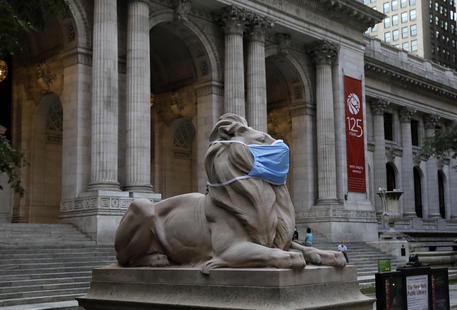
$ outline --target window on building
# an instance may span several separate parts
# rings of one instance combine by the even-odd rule
[[[395,168],[393,164],[389,162],[389,163],[386,164],[386,169],[387,187],[387,191],[393,191],[395,188],[396,190],[396,177]]]
[[[411,6],[412,6],[416,4],[416,0],[409,0],[410,7]]]
[[[402,12],[401,15],[401,22],[404,23],[408,22],[408,12]]]
[[[400,2],[400,6],[401,8],[405,8],[407,5],[407,0],[401,0]]]
[[[390,17],[386,17],[384,20],[384,28],[389,28],[391,25]]]
[[[414,10],[410,10],[410,21],[412,21],[416,20],[416,9],[412,9]]]
[[[391,40],[391,34],[390,32],[386,32],[385,34],[384,32],[384,41],[386,42],[390,42]]]
[[[439,3],[437,2],[435,2],[435,11],[439,11]]]
[[[398,10],[398,0],[392,0],[391,3],[392,12],[393,11]]]
[[[393,15],[392,18],[392,26],[398,25],[399,21],[399,19],[398,15]]]
[[[419,146],[419,137],[418,124],[419,124],[417,120],[411,120],[411,133],[412,145],[415,146]]]
[[[438,16],[435,16],[435,25],[439,25],[439,21],[440,23],[439,18]]]
[[[414,182],[414,188],[415,206],[415,210],[417,217],[422,218],[423,216],[422,196],[422,192],[421,175],[420,168],[416,166],[416,167],[413,168]]]
[[[410,35],[412,36],[416,36],[417,34],[417,26],[418,25],[414,24],[410,26]]]
[[[408,27],[403,27],[402,30],[402,38],[404,39],[409,37],[409,27],[407,26]]]
[[[391,3],[387,2],[383,4],[383,11],[384,13],[388,13],[390,10],[390,4]]]
[[[393,139],[393,115],[390,113],[384,113],[384,132],[385,140],[389,140],[392,141]]]
[[[445,181],[445,176],[442,170],[438,170],[438,179],[439,199],[439,208],[441,217],[444,218],[446,217],[445,204],[445,187],[444,189]]]
[[[395,41],[399,40],[399,30],[397,29],[392,31],[392,35],[393,41]]]
[[[366,5],[369,4],[370,0],[364,0],[364,4]]]
[[[402,45],[402,49],[406,51],[410,51],[409,44],[409,42],[403,42]]]

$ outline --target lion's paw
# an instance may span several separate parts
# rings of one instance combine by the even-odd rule
[[[206,275],[209,275],[210,271],[213,269],[227,266],[227,263],[221,259],[217,258],[213,258],[213,259],[206,261],[201,267],[201,272]]]
[[[291,251],[290,253],[289,251],[290,259],[290,268],[293,269],[301,269],[305,268],[306,264],[306,262],[302,253],[300,252]]]

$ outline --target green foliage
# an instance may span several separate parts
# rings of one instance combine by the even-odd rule
[[[24,192],[24,189],[21,185],[19,173],[19,169],[25,165],[24,155],[19,151],[15,150],[11,145],[5,135],[0,134],[0,173],[6,173],[8,176],[8,182],[11,186],[14,191],[18,193],[22,196]],[[0,185],[0,190],[3,189]]]
[[[457,158],[457,125],[453,125],[436,131],[434,137],[429,137],[424,140],[424,144],[422,148],[421,154],[426,157],[434,156],[438,158],[446,157],[450,152],[453,158]]]
[[[20,44],[20,39],[24,32],[37,31],[43,28],[50,16],[56,15],[62,17],[69,16],[69,10],[64,0],[0,0],[0,58],[13,53],[18,50]]]

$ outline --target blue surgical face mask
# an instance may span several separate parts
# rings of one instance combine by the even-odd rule
[[[208,185],[214,187],[227,185],[237,180],[253,177],[256,178],[260,178],[272,184],[279,185],[285,184],[289,167],[289,147],[281,140],[276,140],[272,145],[248,145],[240,141],[232,140],[214,141],[210,144],[219,143],[239,143],[247,146],[252,155],[253,155],[254,161],[252,168],[247,176],[240,176],[221,183],[212,184],[208,182]]]

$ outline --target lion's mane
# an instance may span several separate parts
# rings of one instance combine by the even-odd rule
[[[216,206],[222,208],[238,219],[246,229],[252,241],[265,246],[285,249],[289,248],[295,224],[294,208],[286,185],[273,185],[259,178],[245,178],[231,183],[227,185],[218,187],[208,186],[208,194]],[[237,143],[215,143],[210,145],[205,158],[205,166],[209,183],[222,183],[239,176],[246,176],[251,169],[254,160],[249,150],[245,145]],[[220,132],[236,131],[239,126],[247,127],[246,121],[235,114],[228,113],[221,116],[210,137],[210,141],[223,140],[231,139]]]

